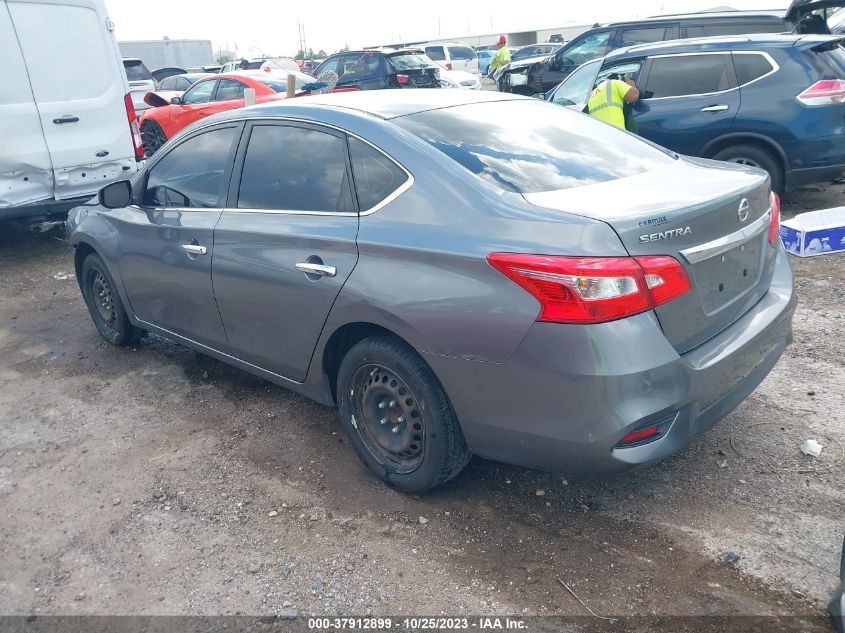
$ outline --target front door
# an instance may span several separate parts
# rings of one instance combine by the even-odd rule
[[[233,353],[241,359],[295,381],[304,381],[316,344],[337,295],[357,262],[358,214],[352,191],[346,137],[332,130],[304,124],[259,122],[247,128],[248,144],[241,143],[228,202],[215,231],[213,269],[215,296]]]
[[[699,156],[709,141],[730,132],[740,104],[740,92],[737,88],[730,54],[684,54],[653,57],[642,75],[646,78],[640,88],[641,98],[632,108],[629,129],[650,140],[682,154]]]
[[[204,117],[208,116],[210,105],[218,79],[210,79],[198,82],[183,94],[181,98],[181,104],[171,107],[170,119],[174,126],[171,135],[181,130]]]
[[[156,160],[136,184],[133,205],[112,214],[120,240],[119,269],[132,310],[141,320],[213,348],[226,348],[226,336],[215,302],[212,286],[211,270],[214,248],[213,231],[220,217],[241,125],[233,124],[189,136]]]

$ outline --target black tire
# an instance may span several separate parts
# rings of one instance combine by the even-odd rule
[[[380,335],[363,340],[351,348],[340,364],[337,387],[340,421],[357,454],[370,470],[386,483],[404,492],[421,493],[441,485],[461,472],[471,457],[456,416],[441,385],[429,367],[416,352],[399,339],[388,335]]]
[[[145,151],[148,157],[153,155],[168,140],[162,128],[154,121],[145,121],[141,128]]]
[[[779,194],[783,193],[784,178],[782,169],[778,160],[770,151],[755,145],[740,144],[728,147],[716,153],[713,159],[760,167],[770,174],[772,190]]]
[[[96,327],[100,334],[110,343],[117,346],[127,346],[135,343],[146,334],[143,329],[133,326],[130,322],[115,284],[101,258],[94,253],[90,253],[83,261],[80,272],[81,285],[84,299]]]

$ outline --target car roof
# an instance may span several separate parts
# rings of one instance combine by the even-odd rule
[[[692,21],[716,21],[735,20],[739,21],[763,18],[770,18],[783,19],[784,11],[771,10],[769,11],[727,11],[675,14],[668,14],[653,16],[637,20],[614,22],[595,25],[593,28],[623,26],[642,24],[650,24],[663,22]]]
[[[264,116],[283,116],[288,109],[308,107],[350,110],[384,119],[390,119],[422,112],[470,104],[518,100],[528,100],[530,98],[494,91],[419,89],[355,91],[322,95],[314,95],[250,107],[248,111],[257,117]],[[243,115],[244,110],[237,110],[232,116]]]
[[[740,50],[752,48],[788,48],[793,46],[799,41],[811,42],[818,41],[819,43],[832,40],[841,39],[841,37],[825,35],[758,34],[696,38],[659,42],[648,44],[642,44],[614,50],[606,56],[607,61],[632,57],[639,57],[657,54],[668,54],[698,51]]]

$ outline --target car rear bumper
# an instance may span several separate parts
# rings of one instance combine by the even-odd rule
[[[455,409],[471,451],[482,457],[544,470],[579,475],[619,473],[673,454],[740,404],[766,377],[792,339],[791,321],[796,301],[791,270],[782,248],[778,254],[771,289],[752,309],[722,333],[682,356],[666,341],[653,312],[614,322],[587,326],[535,323],[515,354],[505,363],[489,363],[425,354],[427,361],[441,380]],[[629,432],[656,424],[662,425],[660,438],[633,447],[618,448],[621,439]]]

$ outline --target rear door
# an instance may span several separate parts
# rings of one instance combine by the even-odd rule
[[[685,53],[651,57],[642,73],[645,80],[640,85],[641,99],[632,107],[628,122],[629,129],[650,140],[682,154],[700,155],[708,141],[730,132],[740,104],[740,93],[737,87],[730,53]]]
[[[358,214],[352,187],[346,136],[331,129],[306,124],[268,121],[249,124],[241,143],[227,206],[215,230],[213,267],[214,293],[233,353],[244,361],[296,381],[305,380],[313,351],[333,303],[357,261]]]
[[[226,349],[227,342],[212,290],[211,270],[214,247],[213,230],[221,214],[236,146],[243,125],[234,123],[193,134],[155,157],[146,174],[133,187],[133,204],[126,208],[113,211],[107,215],[115,225],[120,241],[118,265],[131,306],[138,318],[176,334],[216,349]]]
[[[136,169],[135,153],[125,100],[128,89],[123,68],[102,2],[97,0],[76,0],[65,2],[44,2],[24,0],[8,0],[7,6],[26,64],[32,91],[39,112],[40,122],[54,171],[55,197],[61,199],[92,195],[105,184],[132,174]],[[4,57],[4,71],[8,60]]]
[[[0,153],[0,209],[53,198],[53,182],[52,167],[39,116],[30,85],[26,67],[11,20],[7,6],[4,1],[0,6],[0,59],[4,60],[5,79],[0,85],[0,119],[3,123],[3,149]]]

